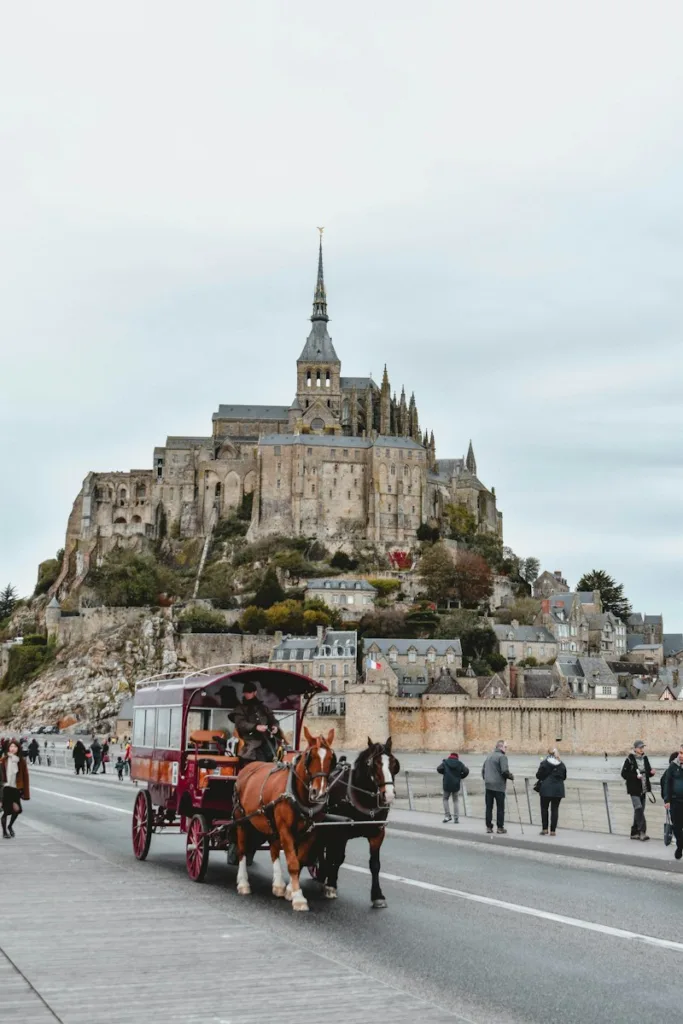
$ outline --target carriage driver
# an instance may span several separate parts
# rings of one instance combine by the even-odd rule
[[[243,688],[243,699],[236,707],[232,717],[237,732],[245,744],[239,755],[246,761],[259,761],[270,762],[275,760],[275,750],[270,738],[283,738],[278,723],[273,714],[256,695],[258,690],[253,682],[246,682]]]

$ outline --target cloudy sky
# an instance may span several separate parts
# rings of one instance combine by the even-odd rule
[[[207,434],[218,402],[290,402],[295,388],[295,362],[307,333],[315,271],[316,225],[324,225],[330,328],[345,374],[380,374],[386,360],[393,385],[416,391],[422,423],[434,430],[440,457],[463,455],[472,437],[481,479],[496,488],[508,544],[575,582],[584,570],[604,567],[623,583],[636,609],[664,613],[666,631],[683,630],[681,343],[683,279],[683,8],[679,2],[403,2],[161,2],[124,0],[117,4],[24,2],[5,7],[0,45],[0,422],[3,470],[0,509],[0,580],[31,591],[38,563],[62,545],[68,512],[87,471],[151,467],[152,449],[169,434]]]

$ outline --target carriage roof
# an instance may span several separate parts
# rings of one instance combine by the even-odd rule
[[[303,674],[265,665],[240,665],[211,666],[183,676],[176,673],[165,673],[140,680],[136,684],[134,703],[136,707],[160,705],[182,706],[187,703],[196,691],[217,690],[226,682],[242,686],[249,681],[260,683],[265,690],[282,699],[300,696],[310,696],[328,690],[325,685]]]

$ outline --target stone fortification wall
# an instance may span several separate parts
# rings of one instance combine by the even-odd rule
[[[566,754],[616,754],[629,750],[636,738],[645,738],[650,753],[662,755],[675,749],[683,736],[683,707],[639,701],[621,701],[605,705],[594,701],[524,700],[477,701],[462,697],[432,695],[420,698],[396,698],[386,693],[350,692],[346,696],[346,719],[339,720],[337,746],[354,750],[363,746],[368,735],[374,738],[391,734],[397,750],[430,751],[457,749],[466,752],[484,752],[493,748],[498,739],[504,738],[516,753],[541,754],[551,745],[558,743]]]
[[[94,608],[83,608],[78,615],[63,615],[59,618],[57,630],[57,641],[59,645],[70,645],[94,639],[100,634],[109,630],[127,626],[132,626],[151,617],[153,613],[149,607],[96,607]],[[170,611],[165,614],[170,615]]]
[[[213,665],[267,663],[273,644],[273,637],[264,635],[192,633],[179,635],[175,641],[179,658],[190,667],[196,669]]]

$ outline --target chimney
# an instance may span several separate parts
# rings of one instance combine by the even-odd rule
[[[562,572],[561,570],[555,570],[553,574],[556,579],[561,582],[563,581]]]

